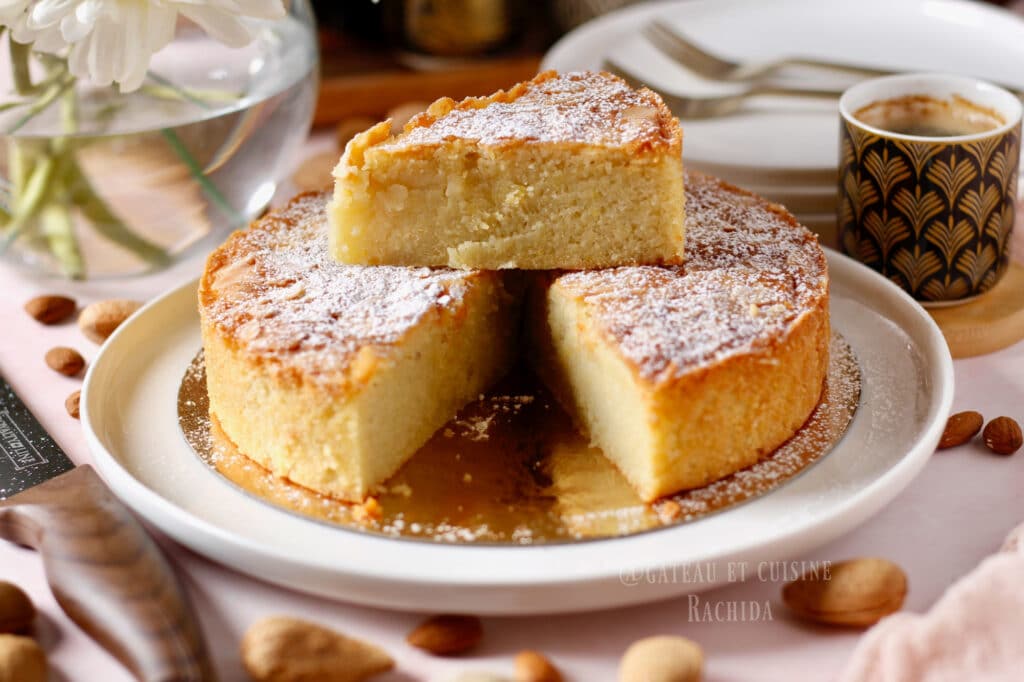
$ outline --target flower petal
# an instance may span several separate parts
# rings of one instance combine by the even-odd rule
[[[92,80],[99,85],[108,85],[113,82],[115,75],[115,65],[123,38],[122,33],[114,23],[108,18],[101,18],[96,24],[94,30],[88,39],[90,43],[88,63],[88,69]]]
[[[68,13],[73,11],[77,0],[38,0],[29,10],[27,26],[32,29],[39,29],[57,24]]]
[[[179,9],[182,14],[193,21],[206,31],[211,37],[231,47],[241,47],[249,43],[252,37],[250,31],[238,18],[224,11],[203,6],[194,6],[190,7],[180,6]]]
[[[150,4],[126,6],[120,25],[122,31],[123,39],[116,69],[115,79],[119,85],[121,92],[128,92],[138,89],[144,81],[153,50],[148,41],[147,27]]]
[[[60,32],[64,40],[70,43],[75,43],[85,38],[91,31],[93,27],[92,23],[85,23],[78,20],[75,13],[71,13],[64,16],[59,24]]]
[[[0,24],[7,26],[11,26],[25,13],[28,0],[0,0]]]

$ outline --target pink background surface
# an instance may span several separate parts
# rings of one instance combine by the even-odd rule
[[[706,681],[828,679],[837,676],[860,635],[856,632],[810,626],[791,619],[778,599],[783,580],[752,580],[701,594],[700,612],[708,602],[725,613],[728,602],[770,602],[772,619],[749,622],[704,622],[693,619],[688,598],[626,609],[557,617],[484,619],[485,643],[469,657],[436,660],[404,644],[404,635],[421,620],[421,615],[377,610],[311,597],[253,580],[162,539],[172,562],[181,573],[196,604],[223,682],[246,680],[239,663],[238,643],[246,628],[261,615],[286,614],[315,620],[384,646],[399,663],[395,672],[376,678],[383,681],[432,679],[474,669],[511,675],[513,655],[523,647],[546,651],[572,680],[613,680],[619,657],[632,641],[651,634],[681,634],[698,642],[706,652]],[[999,547],[1007,533],[1024,518],[1024,452],[1009,458],[993,456],[977,442],[937,454],[910,487],[878,515],[847,536],[796,560],[821,561],[871,555],[889,558],[904,567],[911,583],[905,610],[920,612],[931,606],[948,586]],[[79,378],[65,378],[45,367],[44,350],[60,344],[78,348],[90,361],[98,351],[72,324],[43,328],[22,311],[23,303],[36,294],[64,292],[83,304],[109,297],[149,298],[198,275],[203,259],[199,254],[162,273],[122,282],[78,283],[41,280],[3,264],[0,273],[0,370],[75,463],[91,462],[78,421],[67,416],[63,399],[82,384]],[[53,680],[119,682],[131,679],[125,670],[67,619],[51,597],[35,553],[0,542],[0,577],[25,587],[43,614],[37,630],[55,668]],[[957,361],[954,411],[975,408],[990,418],[1005,414],[1024,421],[1024,342],[986,357]]]

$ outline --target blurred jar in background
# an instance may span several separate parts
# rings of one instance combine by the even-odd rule
[[[425,53],[438,56],[461,57],[483,54],[497,49],[508,43],[516,35],[519,25],[516,7],[523,5],[510,0],[404,0],[401,21],[402,34],[407,47]]]
[[[314,4],[318,18],[324,27],[339,31],[364,43],[375,43],[411,52],[440,57],[470,57],[493,53],[510,46],[521,35],[523,2],[514,0],[349,0],[342,2],[335,0],[316,0]],[[546,14],[547,2],[539,3],[540,14]]]

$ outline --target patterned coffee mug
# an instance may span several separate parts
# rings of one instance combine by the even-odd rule
[[[976,296],[993,287],[1007,268],[1009,239],[1013,226],[1019,167],[1022,101],[1006,90],[975,79],[937,74],[909,74],[872,79],[847,89],[840,101],[841,124],[838,225],[841,251],[880,272],[924,304],[956,303]],[[855,115],[875,103],[916,98],[966,106],[991,114],[994,127],[977,133],[934,136],[893,132],[864,122]]]

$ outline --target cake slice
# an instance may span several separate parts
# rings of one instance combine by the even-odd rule
[[[456,103],[445,97],[408,123],[401,134],[393,136],[386,121],[351,139],[335,171],[335,194],[330,209],[332,255],[343,263],[448,266],[457,268],[584,269],[626,264],[680,263],[684,245],[684,205],[681,127],[658,95],[646,89],[634,90],[613,74],[589,72],[561,74],[546,72],[509,90]]]
[[[433,433],[506,371],[515,347],[517,307],[501,273],[422,268],[345,266],[327,254],[326,193],[299,196],[285,209],[262,218],[247,230],[236,232],[210,256],[198,292],[211,416],[239,450],[275,474],[325,495],[358,502],[398,469]]]
[[[804,423],[818,404],[828,368],[829,331],[829,281],[824,253],[813,236],[780,207],[708,177],[690,173],[687,180],[687,263],[681,267],[626,267],[574,273],[537,275],[531,294],[529,325],[535,349],[531,356],[540,376],[599,448],[609,457],[645,501],[709,483],[751,465],[787,441]]]

